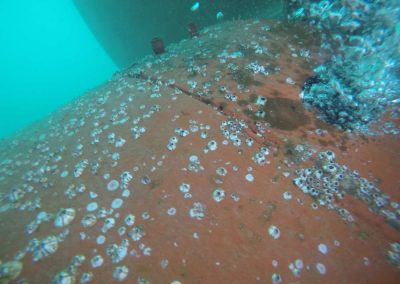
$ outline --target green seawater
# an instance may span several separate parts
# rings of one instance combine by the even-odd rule
[[[36,121],[40,120],[67,103],[111,78],[114,72],[127,67],[144,56],[152,53],[150,42],[155,37],[162,37],[166,46],[189,37],[187,24],[195,22],[199,30],[222,21],[250,18],[282,18],[284,7],[284,0],[231,0],[199,1],[200,5],[198,11],[193,12],[189,9],[197,1],[185,0],[175,0],[171,1],[157,0],[150,1],[128,0],[3,0],[0,5],[0,139],[7,137]],[[222,20],[217,20],[216,15],[219,11],[225,15]]]
[[[73,3],[68,0],[43,0],[39,1],[29,0],[2,0],[0,6],[0,138],[8,136],[35,121],[43,118],[48,114],[90,89],[95,87],[109,78],[117,68],[113,61],[104,50],[88,27]]]

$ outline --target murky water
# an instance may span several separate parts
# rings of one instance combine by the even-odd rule
[[[397,173],[400,166],[399,126],[397,100],[398,73],[396,42],[399,36],[393,21],[400,11],[395,2],[339,1],[312,2],[292,1],[286,7],[288,21],[253,19],[229,21],[220,15],[216,24],[190,32],[187,38],[178,43],[162,46],[155,44],[157,55],[150,55],[136,61],[131,67],[115,73],[109,81],[75,100],[46,118],[4,141],[0,146],[0,283],[346,283],[397,283],[399,278],[400,181]],[[187,6],[187,13],[202,13],[202,3]]]

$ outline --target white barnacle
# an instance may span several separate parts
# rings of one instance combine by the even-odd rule
[[[39,228],[40,222],[36,221],[38,220],[34,220],[28,224],[25,228],[25,232],[28,234],[32,234],[34,232]]]
[[[185,193],[189,192],[191,186],[189,185],[191,184],[183,183],[179,186],[179,190],[183,193]]]
[[[135,222],[135,216],[133,214],[129,214],[125,217],[124,221],[127,226],[133,226]]]
[[[328,252],[328,248],[327,245],[326,245],[322,243],[318,245],[318,249],[320,253],[325,254],[329,253]]]
[[[215,151],[217,148],[217,142],[214,140],[210,140],[207,144],[207,148],[211,151]]]
[[[272,283],[274,284],[278,284],[282,283],[282,279],[280,275],[281,274],[276,273],[273,273],[271,277]]]
[[[133,175],[128,171],[124,171],[120,176],[121,182],[123,185],[127,185],[133,178]]]
[[[147,212],[143,212],[142,215],[142,219],[145,220],[149,220],[150,218],[150,214]]]
[[[111,217],[109,218],[107,218],[104,223],[101,230],[104,234],[105,233],[115,225],[115,219]]]
[[[203,131],[200,133],[200,137],[203,139],[206,139],[208,136],[208,132],[207,131]]]
[[[247,146],[250,147],[254,144],[254,140],[250,137],[248,137],[245,141]]]
[[[79,162],[79,163],[75,165],[74,170],[74,177],[80,177],[84,170],[87,166],[89,163],[90,162],[86,159]]]
[[[120,147],[124,146],[124,145],[126,141],[124,138],[120,137],[118,137],[115,142],[115,146],[116,148],[120,148]]]
[[[292,199],[292,193],[288,191],[287,191],[283,193],[283,197],[285,200],[289,200]]]
[[[29,250],[31,250],[33,255],[33,261],[36,262],[56,252],[58,248],[58,240],[56,236],[51,235],[47,237],[40,241],[36,239],[33,239],[31,245],[29,245]]]
[[[15,202],[21,199],[25,195],[25,191],[19,188],[14,188],[16,189],[12,189],[11,191],[7,196],[8,200],[11,202]]]
[[[107,140],[109,144],[113,144],[115,143],[115,139],[116,137],[115,133],[111,133],[107,136]]]
[[[101,255],[97,255],[93,257],[90,262],[92,267],[95,268],[97,268],[103,265],[104,261],[103,257]]]
[[[99,235],[96,239],[96,243],[99,245],[104,244],[106,240],[106,237],[103,235]]]
[[[113,277],[118,281],[122,281],[128,276],[129,270],[126,266],[119,266],[115,268],[112,273]]]
[[[195,202],[191,208],[190,207],[189,213],[190,217],[191,217],[195,219],[200,220],[204,218],[205,216],[205,212],[206,208],[205,205],[199,202]]]
[[[172,216],[176,215],[176,210],[177,212],[176,208],[172,207],[167,210],[167,214],[170,216]]]
[[[145,236],[145,233],[142,226],[135,226],[128,234],[131,238],[134,241],[138,241],[143,237]]]
[[[228,171],[227,172],[226,168],[222,167],[218,167],[216,171],[217,175],[222,176],[226,176],[226,175]]]
[[[170,136],[169,143],[177,144],[176,143],[178,142],[178,138],[176,136],[172,136],[171,138]]]
[[[142,252],[144,256],[150,256],[152,251],[152,248],[148,247],[144,247],[146,248],[143,248]]]
[[[264,118],[266,116],[266,112],[262,110],[258,110],[255,112],[255,116],[260,118]]]
[[[83,272],[80,279],[80,284],[85,284],[90,282],[91,280],[92,282],[93,277],[93,273],[91,272]]]
[[[221,202],[224,198],[225,196],[225,192],[224,190],[220,188],[217,188],[213,191],[212,196],[213,200],[217,202]]]
[[[199,129],[199,126],[196,124],[191,124],[190,127],[190,131],[194,133],[195,131],[196,133]]]
[[[97,221],[97,217],[93,214],[88,214],[84,216],[81,221],[81,225],[86,228],[86,227],[90,227],[94,226]]]
[[[87,187],[83,184],[79,184],[76,188],[76,192],[81,193],[85,192],[86,188]]]
[[[319,273],[323,275],[324,273],[325,275],[327,270],[325,266],[325,265],[321,263],[317,263],[316,266],[317,269]]]
[[[254,176],[250,173],[248,173],[245,178],[248,182],[253,182],[254,180]]]
[[[234,146],[239,147],[241,144],[241,139],[239,138],[234,139],[232,141]]]
[[[55,218],[54,225],[57,227],[62,227],[66,226],[72,222],[75,217],[76,213],[75,209],[73,208],[61,208],[57,213]]]
[[[61,271],[54,276],[51,283],[54,284],[71,284],[75,283],[75,278],[76,278],[75,274],[72,273],[68,271]]]
[[[198,156],[194,155],[192,155],[189,157],[189,161],[194,163],[199,162],[199,160]]]
[[[117,152],[116,152],[112,154],[111,157],[113,161],[118,161],[120,158],[120,154]]]
[[[268,99],[262,96],[258,96],[255,103],[256,105],[263,106],[266,104],[267,100]]]
[[[117,231],[119,233],[117,234],[121,236],[125,235],[126,231],[126,227],[124,226],[120,226],[122,227],[119,227]]]
[[[291,77],[287,77],[286,79],[286,83],[291,84],[289,85],[294,85],[295,83],[295,82]]]
[[[120,244],[122,245],[113,244],[108,247],[106,251],[107,255],[111,257],[112,263],[118,263],[120,262],[127,256],[128,252],[128,243],[127,239],[124,243],[124,241]]]
[[[167,149],[170,151],[174,151],[176,148],[176,143],[171,143],[171,142],[167,144]]]
[[[271,225],[268,230],[269,235],[274,239],[278,239],[280,236],[280,232],[279,228],[274,225]]]

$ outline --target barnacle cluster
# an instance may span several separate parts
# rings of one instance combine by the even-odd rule
[[[247,125],[243,120],[241,120],[234,118],[229,118],[228,120],[224,121],[220,124],[220,129],[225,138],[229,139],[233,144],[235,146],[239,147],[242,143],[243,130],[249,127]]]
[[[385,217],[386,221],[396,229],[400,229],[398,204],[394,202],[390,203],[390,198],[378,188],[375,184],[360,176],[358,172],[350,170],[346,165],[342,165],[336,162],[336,156],[334,152],[328,150],[319,152],[313,167],[299,169],[296,171],[297,177],[292,181],[300,190],[309,195],[315,200],[314,207],[318,204],[337,211],[344,220],[352,222],[353,218],[349,211],[339,206],[337,201],[344,198],[345,194],[349,194],[366,203],[372,211]]]
[[[331,56],[326,62],[314,69],[317,74],[306,81],[301,96],[305,105],[317,109],[322,119],[345,130],[354,130],[369,134],[375,134],[382,132],[398,134],[400,130],[393,125],[393,121],[386,121],[383,125],[379,123],[380,129],[375,131],[372,127],[387,111],[391,112],[393,118],[398,117],[399,91],[400,81],[398,76],[400,67],[399,63],[400,55],[398,45],[400,34],[395,25],[400,17],[400,11],[397,6],[399,2],[394,0],[384,1],[340,0],[328,1],[313,1],[295,0],[289,2],[289,19],[306,22],[320,31],[322,41],[321,48]]]

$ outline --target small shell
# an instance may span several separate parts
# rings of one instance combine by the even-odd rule
[[[35,262],[40,260],[56,252],[58,248],[58,241],[56,236],[51,235],[36,243],[35,244],[33,248],[33,261]]]
[[[71,208],[62,208],[57,212],[54,223],[56,227],[62,227],[66,226],[72,222],[75,217],[76,213],[75,209]]]
[[[91,214],[86,214],[88,215],[85,215],[81,221],[81,225],[86,228],[87,227],[89,227],[94,226],[97,221],[97,217],[95,215]]]
[[[66,271],[62,271],[60,272],[54,276],[53,281],[52,279],[52,284],[74,284],[75,282],[75,275],[73,274],[71,274]]]
[[[128,268],[125,266],[117,266],[113,271],[113,277],[118,281],[123,281],[127,276],[129,272]]]

